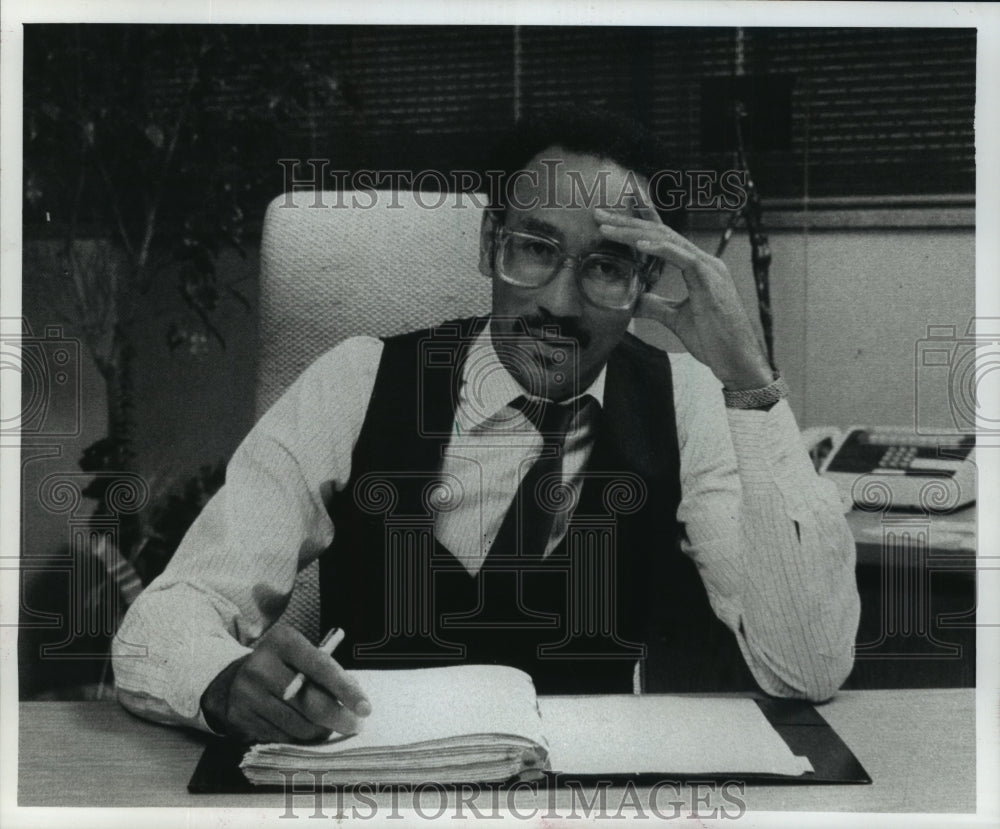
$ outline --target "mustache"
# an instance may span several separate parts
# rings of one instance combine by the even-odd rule
[[[555,329],[558,337],[575,340],[581,348],[586,348],[590,343],[591,335],[579,322],[575,317],[557,317],[551,314],[537,313],[522,316],[521,319],[527,330],[539,339],[543,338],[542,332],[543,328],[551,330]]]

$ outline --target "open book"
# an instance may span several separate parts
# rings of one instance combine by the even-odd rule
[[[556,770],[577,774],[637,774],[658,772],[709,773],[757,773],[795,776],[813,770],[808,759],[794,755],[752,699],[730,697],[636,696],[537,697],[530,676],[514,668],[491,665],[467,665],[425,669],[354,672],[372,702],[373,711],[358,734],[309,745],[263,744],[252,747],[239,766],[250,783],[281,785],[297,770],[320,775],[323,785],[499,782],[533,771]]]

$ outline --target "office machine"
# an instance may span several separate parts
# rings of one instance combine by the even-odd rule
[[[851,427],[836,439],[831,450],[822,463],[819,472],[837,483],[845,502],[873,508],[888,499],[887,509],[915,509],[944,512],[967,506],[976,500],[975,436],[971,434],[944,435],[920,435],[905,427]]]

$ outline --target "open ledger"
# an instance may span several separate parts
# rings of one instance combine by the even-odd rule
[[[530,676],[515,668],[491,665],[467,665],[425,669],[353,672],[370,698],[373,710],[358,735],[336,736],[317,744],[262,744],[251,747],[239,766],[251,784],[282,785],[296,771],[321,775],[324,785],[500,782],[527,773],[555,770],[572,774],[712,773],[800,775],[813,769],[807,757],[795,756],[752,699],[731,697],[617,696],[537,697]]]

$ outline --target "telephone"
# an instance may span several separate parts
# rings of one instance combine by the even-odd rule
[[[889,494],[888,507],[894,509],[929,509],[935,511],[951,511],[971,504],[976,498],[975,436],[971,433],[949,436],[917,434],[905,427],[851,427],[843,432],[822,426],[804,430],[803,438],[818,465],[819,472],[837,485],[845,504],[858,504],[869,507],[885,499],[885,492]],[[830,450],[819,460],[818,453],[825,441]],[[872,484],[878,484],[881,494],[872,489]]]

